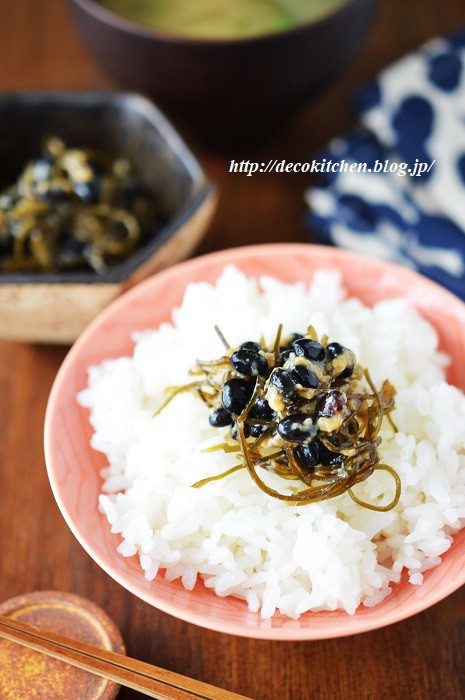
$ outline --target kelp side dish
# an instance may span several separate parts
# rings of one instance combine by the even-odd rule
[[[41,157],[27,164],[14,185],[0,193],[0,271],[4,273],[33,272],[91,271],[102,273],[131,254],[159,224],[161,220],[153,202],[132,172],[131,165],[126,159],[110,157],[107,153],[88,149],[68,148],[59,138],[50,137],[45,140]]]
[[[401,491],[400,479],[394,469],[380,462],[377,449],[381,443],[380,432],[384,415],[394,425],[389,415],[395,405],[395,390],[387,379],[378,393],[367,371],[357,364],[354,353],[336,342],[329,343],[326,335],[319,341],[315,329],[310,326],[305,335],[296,333],[281,341],[282,328],[280,324],[273,347],[267,347],[264,342],[247,341],[232,349],[217,326],[216,331],[225,346],[226,354],[217,360],[198,362],[189,373],[199,377],[197,381],[169,390],[167,398],[155,416],[179,393],[193,390],[212,410],[209,420],[211,426],[221,428],[230,426],[230,439],[209,449],[213,451],[236,452],[240,463],[222,473],[202,480],[193,485],[198,488],[245,468],[258,487],[268,495],[294,505],[303,505],[329,499],[347,492],[357,504],[374,511],[388,511],[397,505]],[[353,491],[353,487],[370,476],[376,470],[383,470],[392,475],[395,483],[395,494],[388,505],[380,505],[361,501]],[[274,473],[286,480],[299,482],[306,488],[291,494],[284,494],[268,486],[260,477],[260,469]]]
[[[168,33],[173,35],[209,39],[226,39],[243,38],[285,31],[301,24],[318,20],[329,15],[347,3],[349,0],[99,0],[101,5],[125,18],[155,30]]]

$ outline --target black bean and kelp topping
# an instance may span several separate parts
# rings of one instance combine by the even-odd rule
[[[0,271],[4,273],[48,273],[68,271],[93,271],[100,274],[125,259],[146,241],[164,223],[160,207],[144,189],[132,171],[131,164],[126,159],[110,157],[107,153],[88,149],[68,148],[58,137],[49,137],[44,141],[42,157],[26,165],[15,183],[0,193]]]
[[[386,511],[396,506],[400,496],[400,478],[391,467],[380,463],[378,448],[381,442],[380,432],[384,416],[396,428],[390,415],[395,407],[395,389],[387,379],[377,391],[367,370],[359,365],[353,352],[336,341],[329,343],[326,335],[319,340],[313,327],[309,327],[306,334],[295,333],[283,340],[281,325],[271,348],[263,342],[246,341],[236,348],[230,347],[222,333],[216,329],[225,347],[225,354],[219,359],[198,363],[189,371],[196,380],[191,383],[171,390],[157,414],[178,394],[185,391],[194,391],[211,409],[209,421],[214,428],[229,428],[225,441],[207,450],[237,453],[241,463],[223,473],[193,484],[198,488],[245,468],[257,486],[270,496],[295,505],[303,505],[333,498],[347,492],[356,503],[371,510]],[[353,487],[365,480],[376,470],[387,471],[395,481],[395,494],[388,506],[362,502],[353,491]],[[302,484],[303,488],[292,493],[282,493],[267,485],[260,474],[261,469],[276,474],[290,485]]]

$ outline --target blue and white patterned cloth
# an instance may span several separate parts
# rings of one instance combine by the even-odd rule
[[[412,169],[417,161],[434,163],[430,170],[416,177],[387,172],[356,172],[326,173],[321,187],[309,190],[306,195],[311,210],[310,225],[321,241],[389,260],[415,268],[465,299],[465,32],[453,37],[435,39],[384,71],[375,83],[362,91],[357,100],[361,113],[360,129],[346,137],[333,140],[321,156],[328,160],[367,163],[371,169],[376,162],[405,163]]]

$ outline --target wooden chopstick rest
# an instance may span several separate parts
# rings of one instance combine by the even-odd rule
[[[0,615],[0,637],[16,642],[36,651],[43,653],[114,682],[144,693],[148,696],[165,700],[188,700],[194,698],[201,700],[248,700],[241,696],[215,687],[125,656],[114,652],[99,648],[81,641],[76,641],[55,633],[38,629],[28,624]]]
[[[69,700],[74,697],[83,700],[114,700],[120,688],[118,684],[46,655],[39,653],[31,648],[0,639],[0,697],[18,700],[30,700],[31,696],[39,700]],[[52,591],[40,591],[13,598],[0,604],[0,614],[6,618],[8,625],[26,623],[38,628],[84,641],[94,646],[125,654],[124,643],[117,627],[111,618],[98,606],[86,599],[67,593]]]

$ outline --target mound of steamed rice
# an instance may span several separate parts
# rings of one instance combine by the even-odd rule
[[[368,309],[356,298],[347,299],[337,273],[319,270],[309,288],[303,283],[287,285],[267,276],[258,283],[229,266],[214,286],[203,283],[189,285],[181,307],[173,311],[173,323],[135,334],[134,356],[108,361],[89,369],[89,387],[78,395],[80,403],[90,409],[93,448],[108,456],[99,504],[114,532],[122,535],[118,550],[123,557],[138,556],[147,580],[152,580],[162,568],[168,581],[180,578],[187,589],[193,589],[198,577],[219,596],[233,595],[246,600],[250,609],[269,619],[277,610],[293,619],[309,610],[343,609],[352,615],[360,604],[373,607],[387,596],[405,568],[411,584],[422,584],[423,572],[439,564],[454,535],[465,523],[465,396],[444,381],[447,358],[438,352],[436,331],[402,300],[388,300]],[[226,430],[209,427],[207,406],[190,393],[179,395],[158,417],[151,416],[163,400],[166,387],[188,382],[188,372],[195,360],[219,357],[223,349],[212,327],[217,323],[232,345],[264,336],[271,342],[281,321],[285,332],[302,331],[311,323],[318,331],[354,350],[360,362],[367,367],[378,385],[387,377],[398,390],[394,419],[400,431],[396,434],[384,420],[380,456],[400,474],[403,493],[395,510],[376,513],[356,505],[347,494],[319,504],[289,507],[259,491],[244,469],[198,490],[189,487],[200,479],[221,472],[237,463],[235,454],[205,453],[203,449],[222,441]],[[364,501],[388,502],[393,494],[392,476],[378,471],[355,490]],[[273,474],[264,475],[269,484],[282,491],[286,483]]]

